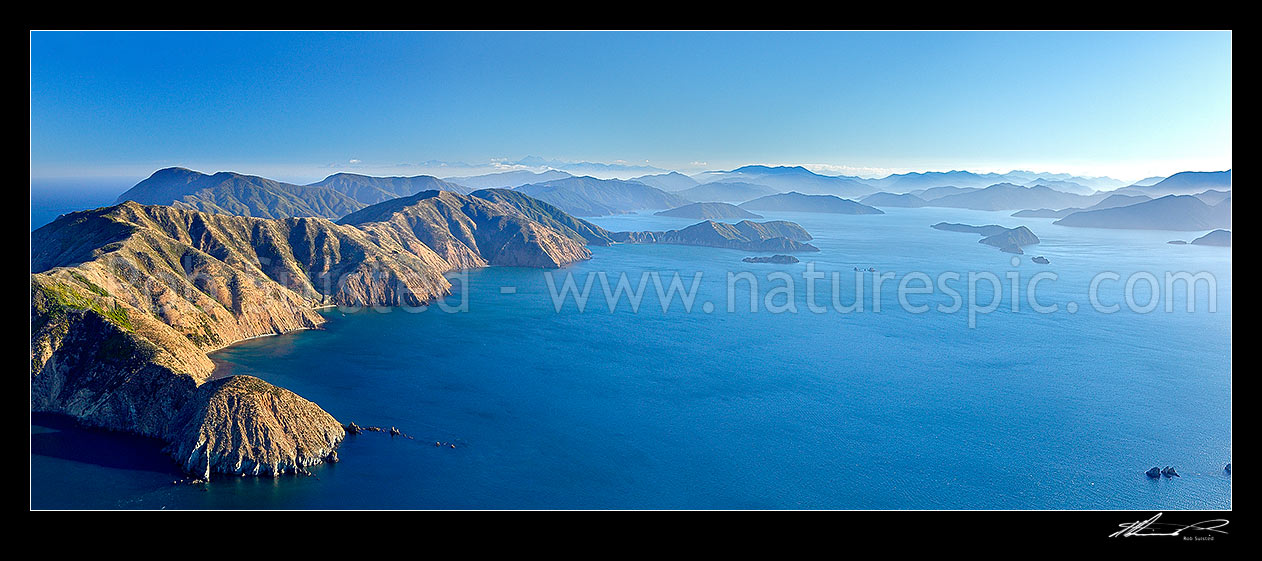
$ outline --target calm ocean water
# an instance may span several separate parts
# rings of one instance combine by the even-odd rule
[[[594,259],[551,273],[558,286],[571,273],[579,287],[596,271],[638,284],[641,273],[681,274],[685,287],[703,273],[691,313],[678,297],[664,313],[651,280],[637,314],[626,299],[611,313],[597,280],[584,312],[571,299],[555,312],[544,270],[492,267],[457,276],[453,306],[467,297],[467,312],[329,312],[327,329],[249,341],[214,354],[223,374],[253,374],[312,399],[343,422],[399,427],[415,441],[371,433],[347,438],[338,464],[318,467],[314,477],[224,478],[205,486],[171,485],[178,474],[154,442],[78,429],[62,420],[37,417],[32,428],[32,506],[38,508],[579,508],[1100,509],[1231,508],[1231,480],[1221,469],[1231,458],[1231,250],[1165,243],[1202,234],[1062,228],[1045,219],[1015,219],[1001,213],[926,208],[888,210],[887,216],[767,215],[799,221],[822,251],[792,265],[742,264],[748,253],[714,248],[624,245],[593,249]],[[968,273],[990,271],[1005,281],[1002,304],[969,327],[967,313],[911,312],[898,305],[897,282],[910,272],[962,274],[952,285],[963,294]],[[898,275],[884,284],[880,312],[872,311],[870,284],[863,312],[810,312],[803,276],[808,261],[825,274],[839,271],[843,305],[854,301],[855,266]],[[1161,295],[1156,311],[1139,314],[1125,306],[1122,285],[1133,273],[1210,272],[1216,281],[1214,313],[1202,285],[1194,312],[1186,312],[1183,289]],[[929,229],[938,221],[1029,226],[1043,240],[1013,267],[1010,256],[978,243],[979,236]],[[596,220],[610,230],[676,228],[696,221],[640,214]],[[793,274],[797,313],[771,313],[762,296],[786,283],[766,279],[775,270]],[[745,284],[735,293],[736,311],[728,313],[727,273],[745,271],[760,278],[759,310],[750,312]],[[1038,285],[1038,302],[1059,305],[1057,313],[1037,314],[1026,301],[1025,282],[1040,270],[1059,275]],[[1123,305],[1118,313],[1099,313],[1088,302],[1090,279],[1107,270],[1122,280],[1102,283],[1099,300]],[[1144,469],[1173,464],[1183,477],[1149,481]],[[1013,311],[1006,274],[1021,274],[1020,310]],[[910,295],[910,304],[951,305],[949,294]],[[815,301],[829,307],[831,278],[824,278]],[[983,282],[982,305],[991,301],[992,290]],[[1051,265],[1031,264],[1033,255],[1047,256]],[[1149,301],[1143,281],[1137,304]]]

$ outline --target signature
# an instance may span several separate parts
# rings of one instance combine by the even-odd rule
[[[1157,536],[1178,536],[1183,532],[1188,530],[1225,534],[1228,533],[1220,529],[1230,523],[1225,519],[1213,519],[1186,525],[1157,522],[1164,513],[1159,513],[1146,520],[1127,522],[1119,524],[1120,530],[1110,535],[1110,537]]]

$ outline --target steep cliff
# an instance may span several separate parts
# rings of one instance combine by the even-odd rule
[[[251,376],[242,375],[214,380],[199,387],[171,422],[168,429],[169,451],[185,470],[209,479],[212,473],[243,473],[253,475],[273,475],[298,472],[324,461],[337,461],[336,448],[345,435],[345,430],[333,417],[311,402],[289,391]]]

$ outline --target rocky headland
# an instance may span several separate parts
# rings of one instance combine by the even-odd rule
[[[364,208],[338,224],[322,218],[265,219],[125,202],[116,206],[67,214],[31,233],[31,411],[67,415],[84,425],[157,438],[184,469],[202,478],[214,473],[273,475],[304,472],[309,466],[336,459],[336,448],[346,434],[343,425],[316,405],[283,388],[244,374],[211,381],[213,366],[206,353],[249,338],[318,327],[326,320],[314,310],[323,306],[391,306],[424,304],[451,292],[443,273],[454,269],[492,265],[556,267],[590,257],[579,232],[557,230],[507,202],[434,190]],[[552,221],[583,226],[561,212]]]

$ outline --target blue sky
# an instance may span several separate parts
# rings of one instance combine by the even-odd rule
[[[807,165],[819,171],[867,176],[914,170],[1053,171],[1134,179],[1188,169],[1228,169],[1231,165],[1231,34],[1227,32],[928,32],[297,33],[83,33],[37,32],[31,34],[31,178],[146,176],[156,169],[176,164],[204,171],[227,169],[293,181],[317,179],[338,170],[414,175],[437,162],[465,162],[481,168],[531,155],[567,161],[625,162],[690,172],[754,163]]]

